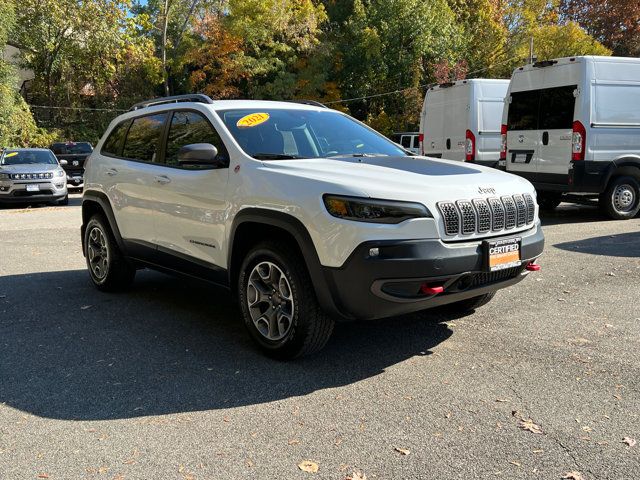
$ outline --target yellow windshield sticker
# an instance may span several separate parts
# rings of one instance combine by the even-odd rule
[[[5,155],[5,158],[12,157],[18,155],[18,152],[10,152]]]
[[[261,124],[267,121],[270,117],[269,113],[264,113],[256,112],[258,113],[253,113],[245,116],[238,120],[236,124],[238,128],[251,128]]]

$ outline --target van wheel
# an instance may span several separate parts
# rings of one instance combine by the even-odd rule
[[[640,209],[640,185],[634,177],[626,176],[621,176],[611,180],[606,190],[600,197],[600,204],[610,218],[621,220],[633,218],[637,214]]]
[[[118,291],[123,290],[130,286],[134,279],[136,270],[122,254],[104,216],[97,214],[90,219],[85,230],[84,241],[84,249],[90,277],[95,287],[103,291]]]
[[[266,354],[277,359],[290,359],[313,353],[323,348],[331,335],[335,322],[323,312],[319,305],[308,273],[304,265],[304,259],[285,242],[267,241],[259,244],[250,250],[242,264],[238,281],[238,297],[245,326],[253,339]]]
[[[561,201],[561,194],[556,193],[544,192],[537,192],[537,201],[540,209],[544,211],[552,211],[560,205]]]

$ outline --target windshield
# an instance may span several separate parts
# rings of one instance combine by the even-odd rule
[[[6,150],[0,158],[0,165],[16,165],[39,164],[48,164],[57,165],[58,163],[54,155],[49,150]]]
[[[59,143],[51,145],[51,150],[56,154],[90,154],[92,151],[92,145],[86,142],[80,143]]]
[[[321,111],[294,109],[233,109],[218,112],[230,132],[245,152],[255,158],[267,160],[303,158],[319,158],[337,156],[391,156],[406,155],[406,152],[378,133],[367,128],[351,118],[331,110]]]

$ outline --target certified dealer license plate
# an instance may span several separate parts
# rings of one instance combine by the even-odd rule
[[[513,238],[494,241],[484,241],[488,268],[491,272],[519,266],[521,265],[521,238]]]
[[[27,184],[26,187],[26,191],[29,192],[36,192],[40,190],[38,184]]]

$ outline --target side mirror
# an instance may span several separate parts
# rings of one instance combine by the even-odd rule
[[[60,167],[61,166],[66,166],[68,165],[68,161],[63,159],[61,160],[59,160]]]
[[[193,166],[196,167],[207,167],[222,168],[228,166],[228,161],[218,157],[218,150],[214,145],[203,143],[191,144],[181,147],[178,153],[178,164],[183,167]]]

